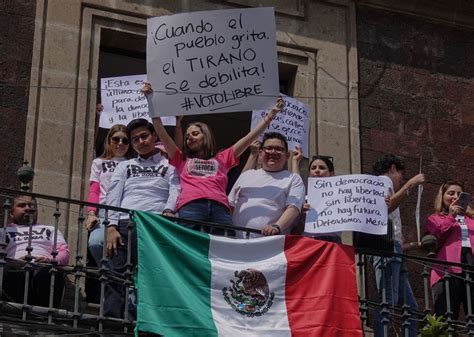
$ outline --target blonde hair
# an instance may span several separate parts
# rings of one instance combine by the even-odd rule
[[[211,130],[206,123],[198,122],[193,122],[188,124],[185,130],[188,131],[189,127],[194,126],[198,127],[203,134],[203,145],[202,143],[203,151],[203,158],[198,159],[210,159],[216,155],[216,146],[214,138]],[[197,156],[197,154],[192,152],[188,147],[186,137],[185,138],[183,148],[183,153],[185,157],[190,157],[192,158]]]
[[[447,190],[450,186],[457,186],[461,187],[462,191],[464,191],[464,187],[462,183],[453,180],[449,180],[440,186],[436,197],[434,203],[434,207],[435,213],[440,214],[447,214],[450,212],[449,211],[445,206],[443,201],[443,197]],[[469,206],[468,206],[465,213],[467,216],[472,217],[474,216],[474,210]]]
[[[115,133],[120,132],[127,134],[126,130],[126,126],[121,124],[114,124],[110,129],[104,141],[104,150],[100,157],[98,158],[109,160],[114,157],[113,149],[112,148],[111,143],[111,139]],[[131,146],[129,141],[128,149],[124,157],[128,159],[132,158],[133,152],[132,146]]]

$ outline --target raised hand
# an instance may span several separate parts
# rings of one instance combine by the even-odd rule
[[[150,82],[144,82],[144,87],[140,90],[146,95],[144,96],[148,96],[152,94],[153,94],[153,90],[152,86]]]
[[[251,155],[256,156],[258,155],[260,149],[261,143],[259,140],[256,140],[252,142],[249,147],[250,153]]]
[[[292,152],[292,158],[294,164],[299,165],[300,162],[303,156],[302,151],[302,147],[298,146],[295,146],[295,148]]]

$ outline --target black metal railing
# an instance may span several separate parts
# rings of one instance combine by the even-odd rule
[[[433,268],[441,269],[445,272],[443,277],[440,281],[445,289],[444,293],[446,306],[446,310],[437,314],[445,317],[446,329],[447,336],[474,336],[474,331],[473,327],[474,319],[472,308],[472,290],[474,266],[462,263],[456,263],[438,260],[430,257],[393,253],[368,249],[356,249],[357,259],[360,309],[362,322],[364,327],[373,326],[377,311],[381,314],[382,333],[377,336],[391,336],[395,335],[410,336],[414,335],[410,330],[410,323],[415,324],[418,334],[423,327],[428,326],[428,317],[435,313],[432,296],[432,290],[430,286],[430,275]],[[407,276],[412,285],[421,282],[423,286],[422,291],[417,292],[416,301],[424,305],[415,311],[407,301],[406,291],[397,303],[390,302],[386,295],[388,291],[393,291],[393,289],[377,288],[374,279],[367,279],[367,271],[373,272],[374,268],[372,261],[374,256],[381,256],[386,259],[398,258],[402,266],[401,273],[407,273],[407,265],[414,273]],[[454,279],[460,280],[465,288],[465,299],[464,317],[454,318],[450,295],[450,283]],[[449,267],[458,267],[462,269],[462,273],[453,273],[449,271]],[[369,296],[367,289],[372,289]],[[435,256],[432,251],[429,255]]]
[[[104,210],[103,224],[109,223],[109,212],[114,211],[129,215],[131,210],[46,195],[0,188],[0,194],[4,199],[3,205],[4,219],[1,231],[0,254],[0,327],[11,325],[37,331],[64,331],[80,333],[98,332],[98,334],[133,335],[134,319],[128,310],[133,292],[133,267],[131,243],[134,226],[133,220],[129,216],[126,228],[127,242],[127,254],[124,272],[119,273],[109,268],[109,258],[106,253],[107,231],[104,229],[102,259],[97,267],[90,266],[84,253],[86,250],[84,244],[87,231],[84,227],[85,208],[91,206]],[[391,336],[401,330],[406,337],[414,334],[414,326],[418,331],[427,325],[427,317],[434,312],[430,283],[430,273],[433,266],[444,269],[444,283],[447,307],[445,313],[448,335],[462,334],[474,337],[474,320],[471,295],[472,291],[472,266],[466,264],[445,262],[422,256],[393,253],[387,250],[356,248],[356,265],[361,319],[363,328],[367,335],[373,332],[374,316],[381,327],[380,336]],[[35,220],[34,214],[41,208],[51,210],[52,225],[56,234],[62,227],[78,234],[74,242],[68,242],[73,258],[68,265],[59,265],[57,258],[57,242],[53,243],[50,263],[36,263],[33,258],[34,252],[31,242],[33,225]],[[25,259],[20,263],[7,257],[6,231],[14,195],[30,196],[36,200],[35,206],[30,209],[29,233]],[[394,289],[386,289],[383,282],[379,284],[378,291],[374,276],[374,260],[381,261],[383,267],[390,262],[396,258],[400,263],[402,276],[409,278],[412,284],[418,280],[422,285],[422,289],[418,288],[416,300],[424,305],[422,309],[413,310],[407,298],[407,293],[403,292],[398,303],[391,301]],[[44,291],[49,291],[47,305],[39,305],[30,302],[30,285],[36,272],[46,268],[50,284]],[[450,283],[454,278],[461,279],[466,290],[466,298],[465,319],[454,319],[450,296]],[[106,290],[113,284],[123,286],[124,306],[121,317],[111,317],[106,314],[104,306]],[[247,237],[258,230],[172,218],[179,223],[191,224],[195,229],[233,237],[236,231],[244,231]],[[23,295],[20,300],[13,301],[9,299],[4,280],[6,274],[14,271],[20,272],[24,280]],[[99,299],[97,305],[89,307],[84,296],[84,284],[86,280],[97,280]],[[61,301],[57,304],[58,283],[65,279],[65,291]],[[462,267],[463,274],[454,274],[449,272],[448,267]],[[415,273],[407,276],[406,266]],[[382,267],[383,276],[386,268]],[[69,221],[68,227],[64,221]]]
[[[60,325],[63,330],[67,328],[75,332],[94,331],[104,334],[114,333],[133,334],[134,320],[129,311],[130,299],[133,289],[132,236],[134,225],[129,209],[108,206],[41,194],[0,188],[0,194],[4,199],[3,206],[4,218],[0,241],[0,291],[2,295],[0,303],[0,322],[4,324],[11,323],[15,325],[30,325],[36,321],[35,329],[41,328],[48,331],[53,326]],[[127,244],[126,267],[124,273],[118,273],[109,267],[109,258],[106,253],[107,231],[104,229],[102,255],[99,266],[91,267],[84,255],[83,243],[86,230],[84,226],[85,208],[90,206],[95,207],[99,210],[104,210],[103,225],[109,224],[109,213],[113,211],[128,215],[128,223],[126,227]],[[36,201],[29,210],[30,216],[28,242],[24,263],[7,257],[6,233],[10,212],[16,195],[32,197]],[[54,240],[50,264],[36,263],[33,258],[33,248],[31,244],[35,214],[40,207],[52,209]],[[47,269],[49,274],[49,301],[47,305],[36,305],[29,302],[33,274],[40,269]],[[232,237],[239,230],[245,232],[247,237],[255,230],[226,225],[206,223],[187,219],[168,218],[176,222],[183,223],[201,231]],[[56,258],[58,253],[56,245],[57,233],[62,225],[70,231],[75,229],[78,233],[75,242],[68,242],[73,258],[67,266],[59,265]],[[124,287],[124,309],[120,317],[107,316],[104,309],[105,296],[107,287],[115,285]],[[15,301],[10,301],[5,290],[4,275],[13,272],[21,272],[24,279],[23,299]],[[85,312],[85,298],[83,294],[84,284],[87,279],[99,280],[99,302],[95,312]],[[59,277],[67,279],[65,296],[71,299],[68,303],[55,306],[55,299],[58,294],[55,286]],[[73,218],[72,213],[76,216],[75,227],[61,222],[63,213],[67,214],[69,219]]]

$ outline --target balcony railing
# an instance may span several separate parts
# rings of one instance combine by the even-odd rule
[[[0,194],[4,199],[3,206],[4,218],[0,243],[0,288],[2,295],[0,303],[0,331],[7,331],[11,328],[27,331],[58,333],[90,333],[94,332],[105,335],[133,335],[134,321],[128,310],[133,291],[133,270],[130,245],[134,224],[130,217],[127,228],[128,242],[126,270],[122,274],[109,269],[105,243],[102,252],[102,258],[98,267],[90,266],[85,255],[85,236],[87,232],[84,227],[86,207],[93,206],[105,211],[105,224],[109,220],[108,215],[111,210],[130,214],[130,210],[52,196],[0,188]],[[409,336],[410,324],[415,321],[419,331],[427,324],[427,318],[433,311],[430,284],[430,272],[434,265],[445,270],[444,279],[448,306],[445,315],[449,336],[462,335],[474,336],[474,319],[471,298],[472,266],[441,261],[426,257],[400,254],[379,250],[356,248],[356,262],[361,321],[366,336],[371,336],[373,332],[372,328],[375,312],[379,313],[384,336],[391,336],[394,332],[403,331],[405,336]],[[29,239],[24,264],[7,258],[6,228],[13,199],[17,195],[26,195],[35,199],[37,209],[50,214],[55,232],[62,228],[66,228],[66,233],[78,233],[73,242],[71,237],[67,238],[72,258],[67,266],[58,265],[56,243],[54,242],[51,262],[47,264],[36,263],[33,259],[31,243],[33,216],[30,216]],[[424,287],[416,287],[419,311],[413,312],[402,293],[402,303],[392,306],[387,298],[388,290],[383,287],[377,293],[371,260],[376,256],[401,259],[416,275],[412,273],[409,277],[412,284],[418,279]],[[449,282],[456,277],[463,277],[467,295],[466,320],[454,320],[450,304]],[[30,283],[35,272],[40,269],[46,269],[50,279],[48,304],[40,306],[29,303]],[[123,317],[109,317],[104,314],[104,303],[106,287],[111,284],[121,285],[125,288]],[[3,282],[5,273],[17,270],[24,278],[23,296],[21,301],[12,301],[4,291],[7,285]],[[227,236],[234,236],[236,231],[242,231],[248,234],[256,231],[251,229],[192,221],[197,229]],[[84,294],[84,283],[90,280],[96,280],[99,297],[98,303],[92,306],[87,303]],[[463,274],[452,274],[448,272],[448,266],[458,266],[467,272]],[[62,278],[66,278],[64,295],[58,297],[58,292],[64,292],[56,286]],[[104,242],[107,242],[107,231],[104,231]],[[32,208],[31,215],[38,210]],[[401,273],[408,273],[404,267]],[[183,220],[172,218],[179,223]]]

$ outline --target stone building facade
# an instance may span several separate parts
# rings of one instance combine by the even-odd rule
[[[144,71],[146,18],[180,12],[249,6],[275,6],[280,80],[290,95],[304,101],[311,108],[310,153],[334,155],[337,174],[369,172],[376,158],[387,151],[402,156],[407,162],[407,177],[418,173],[420,157],[428,180],[423,197],[422,222],[431,211],[431,204],[438,187],[448,176],[464,181],[468,191],[474,192],[474,7],[469,1],[458,1],[454,6],[450,1],[328,0],[262,0],[156,1],[134,0],[0,0],[0,130],[4,138],[0,145],[0,187],[16,186],[14,175],[23,158],[30,162],[37,174],[32,188],[35,192],[82,200],[87,195],[90,164],[93,157],[95,137],[95,106],[99,99],[97,84],[101,77],[136,74]],[[203,116],[217,133],[219,146],[227,146],[247,132],[250,122],[250,112]],[[415,240],[414,213],[416,199],[413,194],[403,205],[404,232],[408,240]],[[73,242],[77,235],[77,208],[64,211],[63,231]],[[53,212],[46,207],[42,216],[47,221]]]
[[[31,73],[36,11],[36,1],[25,1],[3,0],[0,3],[0,134],[4,136],[0,146],[0,186],[13,188],[19,185],[15,175],[16,170],[21,166],[24,156],[26,133],[26,126],[28,107],[28,98]]]
[[[403,13],[362,5],[357,6],[356,16],[357,20],[360,125],[361,143],[360,153],[363,172],[370,172],[372,163],[384,153],[391,152],[404,158],[407,166],[406,177],[410,177],[418,173],[422,156],[422,171],[426,174],[427,182],[424,186],[421,208],[421,224],[433,211],[433,201],[440,185],[448,179],[454,179],[463,182],[467,191],[474,192],[474,31],[473,8],[464,3],[465,8],[449,8],[449,2],[437,1],[438,8],[431,3],[422,8],[403,8]],[[415,215],[417,195],[415,190],[401,206],[404,237],[406,241],[417,241]],[[412,286],[422,309],[423,289],[419,265],[408,264]]]
[[[420,155],[422,159],[422,171],[426,174],[428,182],[424,187],[422,209],[422,220],[432,213],[434,197],[440,185],[448,179],[456,179],[464,183],[467,191],[474,191],[474,27],[464,27],[445,24],[424,18],[362,6],[357,6],[357,19],[360,120],[362,171],[370,172],[371,165],[382,153],[389,152],[402,156],[407,164],[407,178],[419,172]],[[412,193],[408,201],[402,208],[407,240],[416,240],[414,221],[416,193]]]

